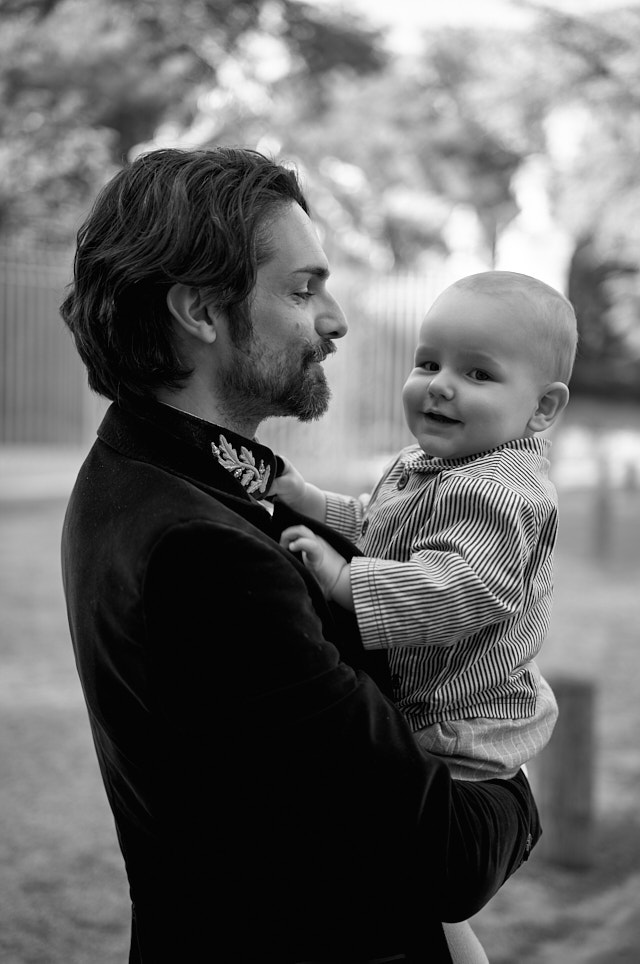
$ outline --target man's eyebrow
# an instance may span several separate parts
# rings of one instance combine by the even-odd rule
[[[319,278],[325,280],[329,277],[330,271],[328,268],[316,265],[309,265],[296,269],[291,273],[292,275],[303,274],[308,274]]]

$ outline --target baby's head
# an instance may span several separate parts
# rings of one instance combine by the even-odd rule
[[[486,451],[512,439],[529,436],[549,428],[566,405],[577,342],[577,323],[572,305],[561,293],[535,278],[515,272],[489,271],[464,277],[447,288],[430,307],[421,327],[413,369],[402,392],[408,426],[426,453],[445,458],[458,458]]]
[[[440,297],[446,296],[447,292],[461,291],[499,299],[511,304],[514,310],[513,315],[504,319],[507,326],[520,324],[523,337],[522,350],[529,354],[531,362],[539,365],[549,381],[560,381],[568,385],[571,377],[577,346],[577,323],[574,309],[569,300],[554,288],[531,276],[516,272],[495,270],[483,272],[467,276],[454,282]]]

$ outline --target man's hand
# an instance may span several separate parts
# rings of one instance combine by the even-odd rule
[[[350,585],[349,563],[323,539],[305,526],[297,525],[286,529],[281,533],[280,544],[293,552],[301,552],[305,566],[312,572],[318,581],[326,598],[333,599],[347,608],[352,608]]]

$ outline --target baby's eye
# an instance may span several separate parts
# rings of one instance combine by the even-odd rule
[[[471,370],[469,374],[472,379],[479,381],[491,381],[492,377],[490,374],[483,370],[477,368]]]
[[[420,366],[426,371],[432,373],[439,371],[439,366],[437,362],[433,361],[425,361]]]

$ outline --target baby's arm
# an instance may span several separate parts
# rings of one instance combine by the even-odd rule
[[[304,564],[314,574],[320,585],[326,598],[332,599],[344,608],[354,612],[354,607],[350,577],[350,564],[323,539],[305,526],[298,525],[287,528],[281,534],[280,544],[294,552],[302,552]]]
[[[300,472],[296,469],[290,461],[281,456],[284,467],[283,472],[277,476],[271,486],[270,494],[277,495],[284,502],[296,511],[308,516],[316,521],[325,522],[326,508],[326,500],[324,492],[304,479]]]

